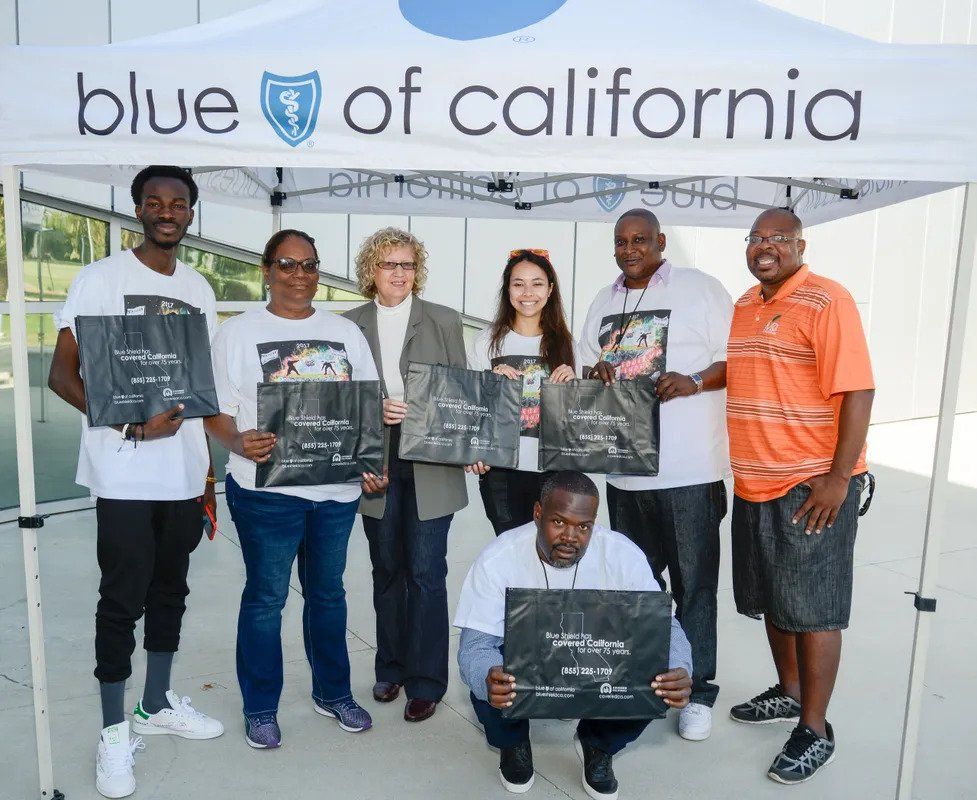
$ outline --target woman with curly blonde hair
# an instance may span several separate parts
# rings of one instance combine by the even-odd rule
[[[403,686],[408,700],[403,717],[414,723],[431,717],[446,690],[448,677],[447,535],[453,514],[468,504],[463,468],[399,460],[400,425],[405,416],[404,383],[409,362],[467,366],[460,313],[419,298],[427,277],[427,253],[422,242],[409,232],[388,226],[364,239],[355,260],[360,292],[371,300],[345,314],[362,329],[378,366],[384,394],[385,450],[389,484],[385,494],[364,494],[360,507],[371,555],[377,625],[376,682],[372,693],[378,702],[393,702]]]

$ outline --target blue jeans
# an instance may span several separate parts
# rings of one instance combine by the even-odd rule
[[[247,575],[238,618],[237,653],[237,672],[246,714],[277,711],[283,684],[281,615],[287,599],[293,561],[298,557],[298,574],[304,596],[303,621],[304,644],[312,675],[312,697],[323,704],[351,698],[350,669],[346,638],[347,609],[343,581],[349,536],[359,502],[312,501],[275,492],[245,490],[228,474],[225,485],[227,501],[239,538]]]
[[[607,485],[607,496],[611,527],[625,535],[642,549],[662,590],[666,590],[664,573],[667,568],[677,616],[690,642],[693,662],[693,681],[691,701],[713,707],[720,688],[715,683],[717,659],[717,597],[720,556],[719,525],[727,511],[726,489],[722,480],[712,483],[656,490],[626,491]]]
[[[615,755],[639,737],[652,720],[648,719],[628,720],[616,720],[584,719],[578,721],[577,734],[580,740],[610,755]],[[529,719],[512,719],[504,717],[501,711],[470,693],[470,698],[477,717],[483,726],[488,744],[493,747],[500,748],[512,747],[529,740],[530,724]]]
[[[453,514],[421,522],[418,517],[412,466],[405,462],[391,466],[384,517],[380,519],[362,517],[372,561],[373,595],[377,624],[376,680],[402,684],[408,698],[440,701],[447,689],[449,628],[446,585],[447,567],[447,536]]]

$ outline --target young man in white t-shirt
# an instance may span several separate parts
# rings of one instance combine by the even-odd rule
[[[529,720],[503,717],[502,710],[514,702],[518,677],[503,672],[504,632],[507,588],[656,591],[660,589],[640,550],[623,535],[595,524],[600,496],[593,480],[578,471],[553,472],[543,482],[540,496],[535,505],[533,521],[504,532],[481,551],[465,578],[453,624],[461,629],[458,658],[461,677],[468,687],[474,710],[485,731],[487,742],[500,750],[500,782],[508,791],[522,794],[535,782]],[[582,787],[594,800],[615,800],[619,787],[613,771],[613,756],[638,737],[653,719],[581,719],[578,724],[574,744],[582,763]],[[667,672],[647,678],[667,707],[682,708],[687,704],[692,684],[693,664],[689,643],[679,623],[672,618]]]
[[[208,446],[201,419],[182,419],[182,403],[139,424],[91,428],[88,423],[75,324],[76,316],[204,313],[210,337],[216,330],[216,297],[204,278],[177,259],[177,248],[192,221],[198,190],[188,172],[175,166],[151,166],[141,171],[132,182],[132,198],[146,238],[138,247],[85,266],[72,282],[65,304],[55,318],[59,333],[49,376],[49,388],[82,413],[82,434],[76,480],[97,498],[97,555],[101,573],[95,635],[96,677],[100,683],[103,723],[96,759],[96,787],[105,797],[122,798],[134,792],[133,755],[142,739],[129,740],[130,725],[124,715],[125,683],[131,672],[135,623],[145,614],[146,686],[133,714],[132,730],[144,734],[172,734],[190,739],[214,738],[224,732],[221,723],[200,713],[170,689],[170,668],[178,645],[188,586],[189,557],[202,537],[205,506],[212,512],[216,505]]]
[[[716,600],[720,552],[719,525],[726,512],[726,493],[723,478],[729,471],[725,422],[726,346],[732,313],[732,299],[718,280],[698,270],[673,265],[662,257],[667,241],[654,214],[644,209],[633,209],[620,216],[614,231],[614,256],[621,273],[614,283],[599,291],[588,312],[579,343],[584,374],[607,382],[645,377],[655,379],[660,408],[660,469],[656,476],[607,475],[607,495],[611,525],[640,546],[664,590],[666,567],[679,618],[690,640],[696,670],[691,700],[680,716],[679,731],[685,739],[700,740],[710,736],[713,704],[716,698]]]

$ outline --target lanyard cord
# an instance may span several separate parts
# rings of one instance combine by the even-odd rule
[[[537,557],[541,566],[547,591],[550,587],[548,577],[543,560],[539,555],[537,550]],[[575,565],[574,572],[570,589],[574,589],[580,562],[579,559]]]
[[[629,289],[625,284],[625,296],[621,314],[619,327],[621,332],[617,341],[611,351],[611,353],[616,353],[627,334],[630,328],[650,282],[649,278],[649,283],[645,285],[634,308],[628,315],[625,323],[627,301],[629,294]]]

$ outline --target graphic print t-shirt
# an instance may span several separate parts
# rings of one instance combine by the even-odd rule
[[[704,370],[714,362],[724,359],[732,312],[732,299],[719,281],[700,270],[669,265],[661,280],[650,282],[645,293],[634,289],[626,293],[619,282],[600,290],[588,311],[580,339],[581,365],[588,368],[602,360],[616,365],[619,379],[631,379],[643,375],[655,380],[662,372],[673,371],[685,375]],[[725,391],[712,391],[663,403],[660,410],[660,469],[657,477],[608,475],[607,482],[622,490],[639,491],[710,483],[722,478],[729,473],[728,447],[725,423]]]
[[[238,431],[257,428],[257,384],[261,382],[379,380],[369,346],[357,325],[341,317],[320,309],[304,320],[291,320],[276,316],[265,309],[254,309],[227,320],[220,327],[213,343],[213,357],[215,380],[221,411],[235,418]],[[317,501],[351,502],[360,496],[360,484],[331,484],[322,486],[270,487],[256,490],[282,493]],[[255,463],[231,452],[227,468],[239,485],[255,491]]]
[[[478,334],[472,342],[468,359],[469,370],[490,370],[500,364],[506,364],[517,370],[522,376],[523,384],[520,431],[520,455],[517,469],[524,471],[538,471],[538,440],[539,436],[541,384],[550,375],[550,369],[539,357],[542,336],[527,337],[511,331],[502,339],[500,353],[490,353],[490,330],[486,329]]]
[[[173,437],[123,446],[119,432],[109,427],[89,427],[86,416],[82,414],[82,432],[76,482],[89,488],[93,496],[114,499],[155,500],[177,500],[198,497],[203,493],[210,460],[201,419],[186,419]],[[165,276],[143,265],[130,250],[84,267],[73,280],[65,303],[55,315],[57,329],[68,328],[76,338],[75,316],[205,313],[209,333],[212,338],[217,326],[215,296],[207,281],[189,266],[178,261],[173,275]]]

